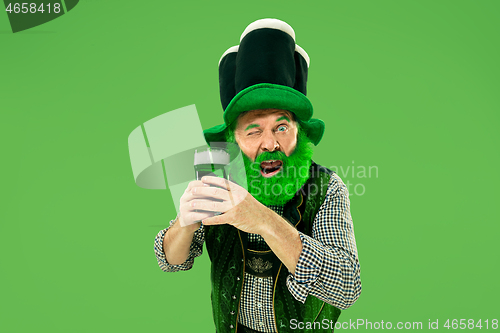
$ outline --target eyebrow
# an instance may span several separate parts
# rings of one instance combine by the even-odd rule
[[[253,128],[258,127],[260,126],[257,124],[251,124],[244,130],[246,131]]]
[[[256,124],[251,124],[244,130],[246,131],[253,128],[258,127],[260,127],[260,125]],[[286,121],[290,122],[290,119],[286,116],[282,116],[275,121],[278,122],[282,120],[286,120]]]
[[[276,120],[278,122],[282,120],[288,120],[286,121],[290,122],[290,119],[288,117],[284,116],[281,117]]]

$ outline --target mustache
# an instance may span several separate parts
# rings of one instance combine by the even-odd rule
[[[257,156],[255,160],[255,163],[260,163],[267,160],[279,160],[284,161],[288,158],[284,152],[280,151],[277,151],[273,152],[264,152]]]

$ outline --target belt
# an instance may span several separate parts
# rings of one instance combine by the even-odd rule
[[[238,332],[245,333],[262,333],[264,332],[254,330],[243,325],[239,323],[238,322],[237,330]]]

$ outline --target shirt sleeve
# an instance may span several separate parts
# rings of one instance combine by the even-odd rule
[[[171,272],[184,271],[188,270],[192,268],[194,262],[194,258],[200,256],[202,252],[204,240],[204,228],[202,224],[200,228],[195,231],[192,242],[190,247],[190,251],[188,257],[184,263],[177,265],[172,265],[166,260],[166,256],[163,250],[163,242],[165,234],[173,225],[175,222],[175,220],[171,220],[168,228],[162,230],[156,235],[154,245],[154,249],[158,264],[160,268],[165,272]]]
[[[360,267],[358,258],[350,209],[348,189],[338,175],[332,173],[326,197],[314,220],[312,237],[299,232],[303,247],[293,276],[291,273],[287,278],[287,286],[291,294],[300,302],[304,303],[308,295],[314,296],[340,309],[345,309],[349,307],[358,299],[361,292]]]

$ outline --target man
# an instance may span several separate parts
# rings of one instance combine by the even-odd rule
[[[180,201],[180,213],[170,227],[160,231],[155,240],[155,252],[161,269],[165,271],[189,270],[192,266],[194,258],[200,255],[204,241],[212,264],[212,301],[214,320],[218,332],[331,332],[342,308],[346,309],[357,300],[361,292],[360,271],[346,186],[336,174],[312,161],[312,146],[318,144],[323,134],[324,122],[312,118],[312,106],[305,95],[309,57],[295,42],[294,30],[284,22],[272,19],[263,19],[250,24],[243,33],[239,46],[231,48],[224,53],[219,64],[220,86],[225,123],[204,131],[207,142],[227,141],[236,143],[243,154],[245,165],[244,173],[248,180],[248,190],[234,182],[215,177],[205,177],[200,181],[191,181]]]

